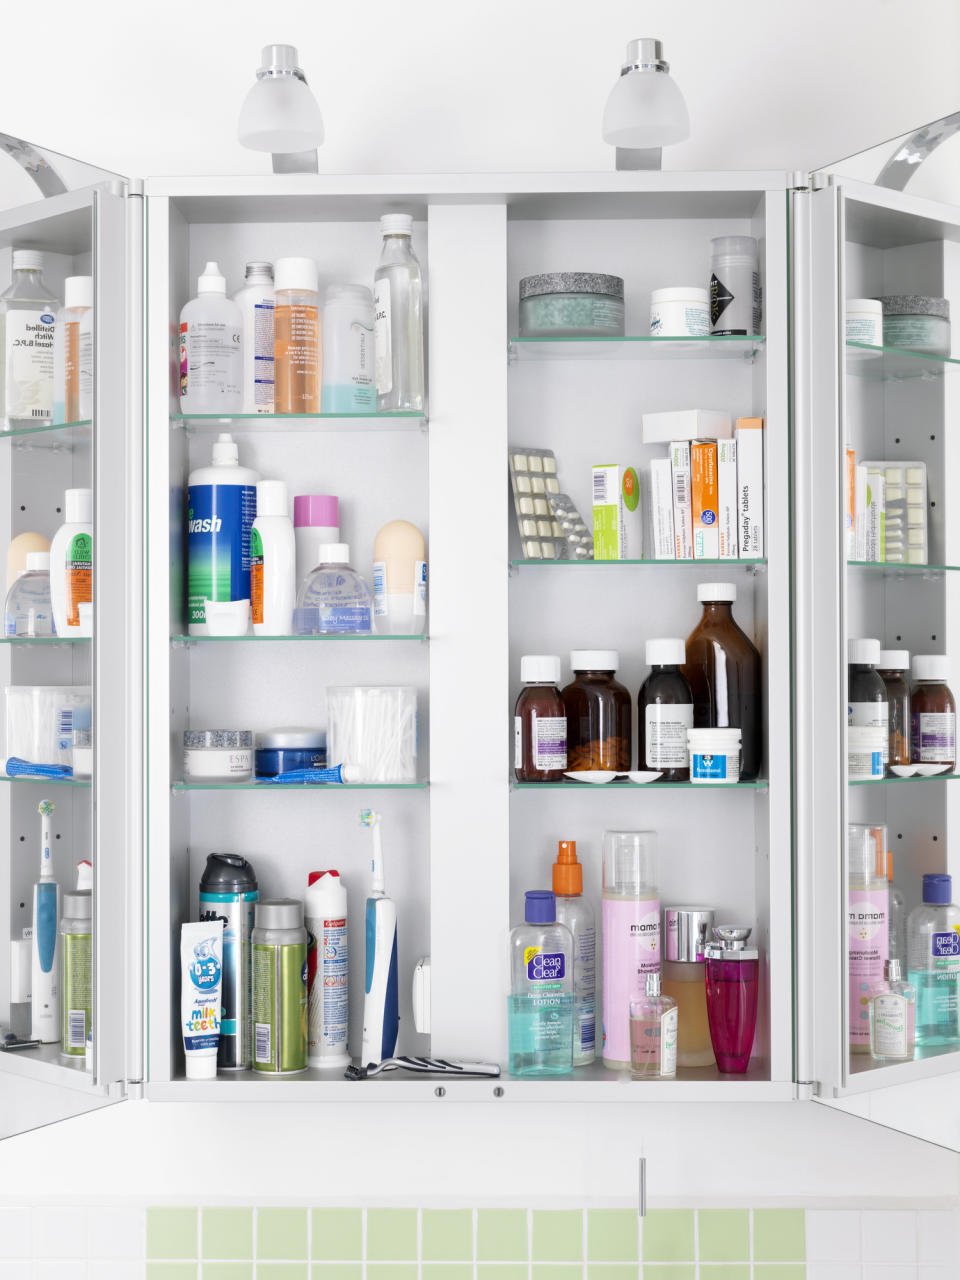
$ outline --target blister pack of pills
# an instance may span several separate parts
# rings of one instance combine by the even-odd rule
[[[928,513],[926,464],[920,461],[864,461],[868,474],[879,472],[883,474],[884,550],[883,561],[893,563],[928,564]]]
[[[567,545],[567,558],[578,560],[590,560],[594,558],[594,541],[592,533],[586,525],[568,494],[548,494],[548,501],[553,518],[559,525]]]
[[[510,445],[509,466],[514,505],[524,558],[534,560],[568,559],[566,539],[560,524],[551,511],[550,498],[560,494],[556,457],[552,451]]]

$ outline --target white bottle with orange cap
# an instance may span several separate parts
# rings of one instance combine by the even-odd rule
[[[552,885],[556,900],[556,919],[567,927],[573,937],[574,971],[574,1043],[573,1064],[575,1068],[587,1065],[595,1060],[596,1052],[596,920],[594,908],[583,896],[583,868],[576,858],[576,841],[559,841],[557,859],[552,868]]]

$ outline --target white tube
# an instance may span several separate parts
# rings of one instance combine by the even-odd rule
[[[181,927],[181,1017],[186,1065],[187,1079],[216,1079],[217,1055],[221,1017],[222,950],[223,920],[184,923]]]

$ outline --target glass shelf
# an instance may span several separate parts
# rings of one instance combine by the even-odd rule
[[[193,415],[171,414],[173,428],[181,428],[191,434],[217,434],[227,425],[234,434],[261,433],[265,431],[284,432],[343,432],[347,431],[380,432],[422,432],[427,430],[427,418],[424,412],[396,412],[386,413],[326,414],[276,414],[272,415],[250,414],[197,414]]]
[[[960,573],[960,565],[932,564],[912,564],[892,562],[847,561],[848,568],[863,569],[879,577],[889,578],[918,577],[936,580],[942,579],[945,573],[956,571]]]
[[[509,360],[537,361],[550,360],[598,360],[729,359],[753,361],[757,353],[763,350],[764,339],[761,335],[748,337],[719,335],[693,338],[638,336],[614,337],[605,336],[587,337],[510,337],[508,344]]]
[[[74,777],[60,778],[35,777],[31,776],[17,776],[11,777],[0,773],[0,782],[21,784],[26,783],[48,787],[91,788],[91,778],[78,778]]]
[[[53,636],[31,637],[17,637],[1,636],[0,643],[15,646],[57,646],[81,644],[91,644],[92,637],[87,636],[67,637]]]
[[[328,794],[336,792],[366,790],[425,790],[430,786],[427,781],[408,783],[327,783],[279,784],[261,780],[232,783],[175,780],[170,786],[174,793],[197,791],[221,791],[226,792],[243,791],[305,794],[322,792]]]
[[[933,775],[924,776],[898,777],[894,775],[875,779],[866,779],[848,780],[848,786],[872,786],[913,784],[924,783],[945,782],[960,779],[960,773],[942,773]]]
[[[942,378],[947,370],[953,367],[960,367],[960,359],[933,355],[894,347],[878,347],[860,343],[846,342],[846,370],[848,375],[876,381]]]
[[[718,789],[729,791],[744,790],[765,791],[769,788],[767,780],[742,781],[735,784],[725,783],[656,782],[636,784],[624,779],[614,780],[609,783],[601,784],[578,782],[572,779],[553,783],[521,782],[511,779],[510,785],[513,790],[557,790],[555,789],[605,792],[625,790],[636,791],[664,790],[679,791]]]
[[[70,450],[78,443],[90,440],[92,436],[92,420],[87,419],[67,423],[47,424],[10,429],[0,429],[0,438],[9,438],[13,448],[43,448],[55,450]]]
[[[177,634],[171,636],[171,644],[178,646],[189,646],[195,644],[250,642],[261,644],[296,642],[305,643],[323,641],[350,641],[367,643],[374,641],[405,641],[425,644],[429,642],[429,636],[425,634],[381,634],[331,633],[314,635],[262,635],[248,634],[240,636],[196,636]]]
[[[586,566],[595,567],[628,566],[653,568],[676,567],[701,568],[708,566],[721,566],[729,570],[742,569],[756,573],[767,566],[766,558],[759,559],[700,559],[678,560],[592,560],[536,559],[515,559],[510,561],[511,568],[530,567],[577,567]]]

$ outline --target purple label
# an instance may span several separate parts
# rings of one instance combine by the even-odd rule
[[[936,957],[953,956],[960,955],[960,934],[954,931],[940,933],[934,933],[931,938],[931,954]]]
[[[565,953],[553,953],[539,952],[527,962],[527,978],[532,981],[546,981],[559,980],[565,978]]]

